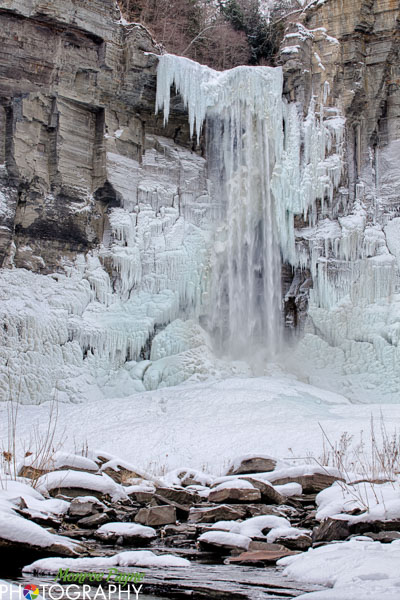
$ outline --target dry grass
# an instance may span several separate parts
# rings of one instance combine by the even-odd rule
[[[377,504],[384,503],[384,499],[379,486],[385,482],[391,482],[393,486],[398,484],[398,476],[400,472],[400,435],[396,430],[389,435],[382,412],[378,422],[371,414],[369,430],[365,432],[361,430],[357,439],[347,432],[343,432],[338,440],[332,441],[320,423],[322,435],[322,451],[320,455],[316,456],[309,452],[305,458],[299,459],[310,464],[316,464],[323,468],[333,467],[339,471],[347,483],[338,482],[344,494],[349,494],[365,510],[369,511],[371,492]]]
[[[7,439],[3,441],[1,447],[2,469],[6,477],[2,479],[0,474],[0,484],[4,487],[7,479],[17,480],[18,476],[20,458],[34,456],[31,466],[36,473],[32,473],[31,486],[36,487],[38,478],[43,470],[52,468],[55,453],[60,450],[64,443],[65,433],[59,431],[59,404],[56,392],[49,404],[48,416],[44,428],[42,424],[38,422],[30,424],[28,439],[24,439],[20,433],[19,420],[20,403],[18,393],[16,398],[10,398],[7,402]]]

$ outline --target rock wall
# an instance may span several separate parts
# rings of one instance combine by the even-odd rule
[[[390,0],[326,0],[311,3],[298,22],[289,26],[280,55],[285,75],[285,94],[289,102],[297,102],[305,117],[312,98],[318,107],[321,119],[345,118],[345,134],[341,183],[330,204],[321,205],[317,218],[313,223],[298,218],[296,239],[299,253],[305,252],[311,277],[307,280],[307,270],[297,269],[286,299],[298,321],[303,323],[305,335],[294,358],[298,372],[309,372],[312,381],[319,385],[341,391],[361,401],[398,400],[400,385],[398,332],[400,319],[399,291],[400,179],[400,92],[399,61],[400,9],[398,2]],[[304,313],[306,295],[300,284],[305,278],[307,287],[311,287],[309,312]]]
[[[77,252],[86,252],[102,243],[105,226],[105,215],[111,206],[120,205],[121,199],[107,177],[108,153],[116,154],[141,163],[148,133],[161,132],[168,136],[171,132],[185,144],[188,140],[186,122],[178,116],[166,132],[158,119],[154,117],[155,72],[158,49],[146,30],[138,26],[124,26],[119,22],[120,14],[113,0],[71,1],[39,1],[7,0],[0,3],[0,161],[4,166],[1,172],[1,187],[7,207],[0,238],[0,260],[5,263],[43,273],[59,270],[63,261],[75,258]]]

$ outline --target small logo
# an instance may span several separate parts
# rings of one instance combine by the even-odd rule
[[[36,600],[39,595],[39,589],[36,585],[32,584],[27,584],[29,585],[26,585],[23,591],[24,598],[26,598],[26,600]]]

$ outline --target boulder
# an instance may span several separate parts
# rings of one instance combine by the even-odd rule
[[[177,473],[177,478],[181,481],[181,485],[185,487],[193,485],[208,486],[212,484],[214,478],[211,476],[206,474],[201,471],[190,469],[185,469]]]
[[[345,481],[337,476],[321,473],[312,473],[314,474],[300,475],[291,475],[278,477],[275,479],[270,479],[274,486],[283,485],[290,483],[297,483],[301,485],[304,494],[315,494],[331,486],[336,481]]]
[[[160,506],[155,506],[147,508],[140,509],[135,518],[135,522],[140,523],[144,525],[151,526],[158,526],[170,524],[175,524],[177,519],[176,514],[176,510],[174,506],[168,505],[162,505]]]
[[[369,532],[364,533],[364,535],[369,537],[375,541],[378,541],[382,543],[391,543],[392,541],[399,540],[400,538],[400,532],[396,531],[381,531],[377,533]]]
[[[246,514],[246,506],[236,506],[234,507],[226,505],[217,506],[191,507],[189,514],[189,521],[196,523],[213,523],[222,520],[237,520],[245,518]]]
[[[396,531],[400,532],[400,519],[386,520],[381,520],[378,519],[367,522],[360,521],[351,523],[350,528],[351,534],[361,534],[363,535],[367,532],[371,532],[376,533],[388,531],[396,532]]]
[[[82,496],[74,498],[73,499],[70,504],[68,510],[68,516],[72,519],[79,519],[83,518],[88,517],[95,514],[100,513],[107,509],[106,505],[102,503],[99,499],[94,496]]]
[[[261,494],[260,490],[254,487],[248,482],[250,484],[246,488],[243,484],[246,482],[235,481],[223,483],[211,490],[208,498],[209,502],[247,503],[252,502],[256,502],[261,499]]]
[[[273,471],[276,467],[277,463],[276,459],[265,455],[248,455],[234,460],[234,461],[227,471],[227,475],[247,474],[265,472]]]
[[[154,492],[150,491],[139,491],[133,490],[131,491],[127,491],[128,497],[140,504],[148,504],[152,500],[154,496]]]
[[[334,519],[329,517],[323,520],[320,525],[314,528],[312,535],[312,543],[323,542],[340,541],[348,538],[350,534],[350,530],[349,525],[346,520]]]
[[[190,506],[201,501],[201,497],[197,494],[184,489],[185,488],[169,487],[156,487],[156,494],[166,499],[176,503],[182,505]]]
[[[108,463],[101,468],[102,472],[112,478],[116,483],[128,485],[139,480],[140,481],[146,480],[135,470],[126,468],[122,466],[117,464],[112,466],[106,466]]]
[[[49,494],[54,497],[59,495],[69,498],[75,498],[79,496],[93,496],[99,499],[103,497],[110,498],[113,500],[119,500],[126,497],[121,487],[116,484],[113,480],[103,475],[95,475],[95,474],[71,470],[59,471],[51,472],[39,478],[37,482],[37,490],[44,494]]]
[[[286,501],[286,497],[279,493],[270,482],[259,479],[249,476],[244,476],[239,479],[243,479],[251,483],[255,488],[260,490],[261,494],[261,499],[264,503],[269,504],[284,504]]]
[[[16,568],[37,559],[52,556],[77,557],[81,553],[85,551],[83,545],[76,543],[70,538],[57,535],[30,520],[24,518],[10,511],[1,514],[0,543],[0,559],[5,569],[9,566]]]
[[[268,505],[259,503],[261,504],[250,504],[246,505],[246,518],[258,516],[269,515],[282,516],[286,516],[282,511],[280,506],[279,508],[275,505]],[[241,505],[230,505],[235,508]]]
[[[294,551],[305,551],[309,549],[312,545],[312,539],[311,535],[304,534],[296,537],[288,537],[284,536],[282,537],[278,537],[275,539],[275,543],[282,546]]]
[[[41,460],[33,454],[25,458],[22,464],[19,465],[18,472],[18,476],[32,479],[36,479],[50,472],[55,471],[71,470],[92,473],[98,472],[98,465],[90,459],[82,456],[69,453],[57,452],[45,460]]]
[[[258,565],[275,564],[280,559],[297,553],[277,544],[265,544],[272,547],[269,549],[257,550],[244,552],[239,555],[229,559],[229,563],[233,563],[253,566]]]
[[[157,505],[169,505],[175,508],[179,518],[187,519],[188,517],[190,508],[189,505],[183,505],[179,503],[164,497],[157,494],[154,494],[153,498],[150,504],[154,506]]]
[[[96,513],[98,514],[93,514],[86,517],[80,519],[77,523],[80,527],[87,529],[96,529],[102,525],[110,521],[112,517],[106,513]]]

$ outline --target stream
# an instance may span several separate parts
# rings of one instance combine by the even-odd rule
[[[179,568],[139,568],[145,574],[143,587],[138,596],[138,600],[145,600],[188,599],[186,598],[209,600],[251,600],[282,599],[294,598],[304,593],[322,589],[321,587],[297,582],[282,577],[281,573],[274,567],[267,567],[263,568],[225,565],[212,565],[196,563],[189,567]],[[13,580],[7,579],[10,583],[19,584],[36,584],[41,591],[54,583],[54,576],[24,576]],[[126,592],[122,594],[121,599],[137,599],[133,587],[129,597]],[[92,586],[89,594],[92,599],[96,596],[97,587]],[[61,598],[59,587],[53,592],[54,600]],[[80,600],[84,598],[83,593],[76,599],[77,591],[74,587],[73,594],[74,600]],[[118,598],[118,592],[110,594],[110,598]],[[121,571],[132,572],[132,568],[128,569],[120,568]],[[98,594],[96,598],[105,598]],[[108,592],[105,596],[108,600]],[[49,598],[48,594],[44,595]]]

